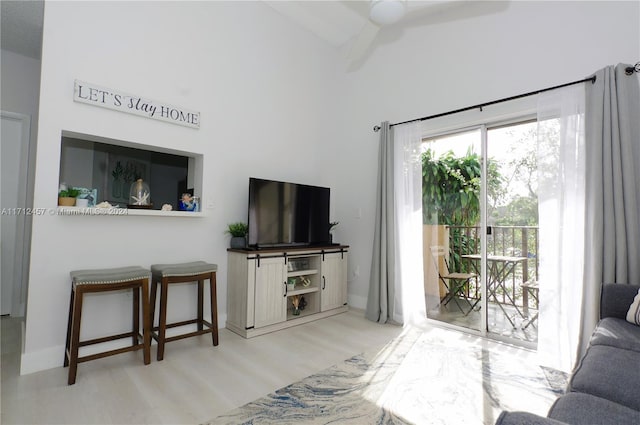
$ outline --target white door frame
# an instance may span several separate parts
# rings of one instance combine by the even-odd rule
[[[14,241],[2,241],[3,250],[9,248],[5,244],[13,245],[14,259],[12,276],[14,276],[13,282],[4,282],[0,275],[0,286],[2,286],[2,295],[10,294],[11,300],[11,306],[10,311],[2,311],[2,315],[7,313],[13,316],[20,317],[25,315],[30,247],[30,242],[27,221],[32,219],[26,212],[27,202],[29,153],[30,149],[30,129],[31,119],[28,115],[1,110],[1,117],[2,121],[6,120],[19,122],[21,126],[21,145],[19,154],[20,155],[17,175],[8,174],[0,168],[0,181],[7,179],[16,180],[17,189],[17,205],[2,205],[3,208],[11,208],[0,215],[0,224],[3,219],[8,219],[11,215],[15,216],[16,233]],[[8,284],[12,286],[5,287]]]

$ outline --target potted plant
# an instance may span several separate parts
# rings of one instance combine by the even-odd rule
[[[333,222],[330,222],[329,225],[330,243],[333,243],[333,236],[332,232],[334,228],[335,227],[340,223],[337,221]]]
[[[240,222],[236,222],[228,225],[226,232],[231,235],[230,248],[241,249],[246,247],[246,237],[248,233],[248,225],[244,223]]]
[[[59,191],[58,200],[58,206],[75,206],[76,198],[79,194],[79,190],[72,188],[67,188],[69,189]]]

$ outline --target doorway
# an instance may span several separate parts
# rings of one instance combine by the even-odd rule
[[[533,348],[537,345],[537,312],[539,308],[537,295],[538,239],[536,136],[537,123],[533,121],[520,121],[492,127],[482,126],[423,139],[423,221],[424,283],[428,318],[452,326],[502,339],[509,339]]]
[[[30,117],[26,115],[3,111],[1,115],[0,178],[2,196],[0,202],[0,207],[2,212],[0,220],[1,240],[0,244],[1,268],[0,276],[1,298],[1,314],[19,317],[25,315],[29,249],[29,212],[27,208],[27,186],[30,131]]]

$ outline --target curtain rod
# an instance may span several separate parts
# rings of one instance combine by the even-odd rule
[[[596,79],[595,75],[584,79],[546,88],[523,94],[513,96],[492,101],[467,107],[433,115],[414,119],[392,124],[390,124],[390,127],[403,124],[419,121],[424,121],[436,118],[479,108],[480,110],[484,107],[508,101],[530,96],[541,93],[589,81],[595,83]],[[640,62],[634,66],[636,67],[629,67],[625,69],[625,72],[629,73],[629,69],[636,70],[636,72],[640,72],[636,69],[640,68]],[[382,128],[377,125],[373,127],[374,132],[377,132]]]
[[[475,105],[459,109],[433,115],[405,121],[398,123],[390,124],[390,127],[403,124],[419,121],[423,121],[462,112],[479,108],[481,111],[483,107],[512,100],[530,96],[552,90],[586,82],[591,80],[592,84],[597,80],[595,74],[594,76],[564,84],[546,88],[527,93],[509,97],[493,101]],[[640,62],[638,62],[633,66],[625,67],[625,75],[631,75],[634,73],[640,73]],[[373,127],[374,132],[377,132],[382,128],[377,125]]]

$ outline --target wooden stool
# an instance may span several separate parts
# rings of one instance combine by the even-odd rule
[[[158,343],[157,358],[158,362],[163,359],[165,343],[202,334],[211,333],[213,346],[218,346],[218,334],[216,288],[216,277],[217,265],[199,261],[187,263],[173,264],[157,264],[151,266],[152,277],[151,300],[151,318],[152,328],[151,335]],[[197,318],[185,321],[166,324],[167,309],[168,285],[173,283],[196,282],[198,290],[197,311]],[[203,319],[203,292],[204,282],[208,279],[210,284],[211,323]],[[186,325],[196,323],[198,330],[191,332],[166,338],[166,329]],[[157,285],[161,285],[159,324],[155,328],[155,309]]]
[[[136,266],[131,267],[91,270],[79,270],[70,272],[72,283],[64,363],[64,367],[69,366],[68,385],[75,384],[78,363],[135,350],[142,348],[144,355],[144,364],[150,364],[150,348],[149,295],[149,270]],[[86,293],[117,291],[124,289],[133,289],[133,310],[132,331],[126,333],[93,339],[80,342],[80,332],[83,298]],[[132,345],[82,357],[78,357],[79,347],[120,339],[132,337]],[[140,292],[142,292],[143,335],[140,334]]]

